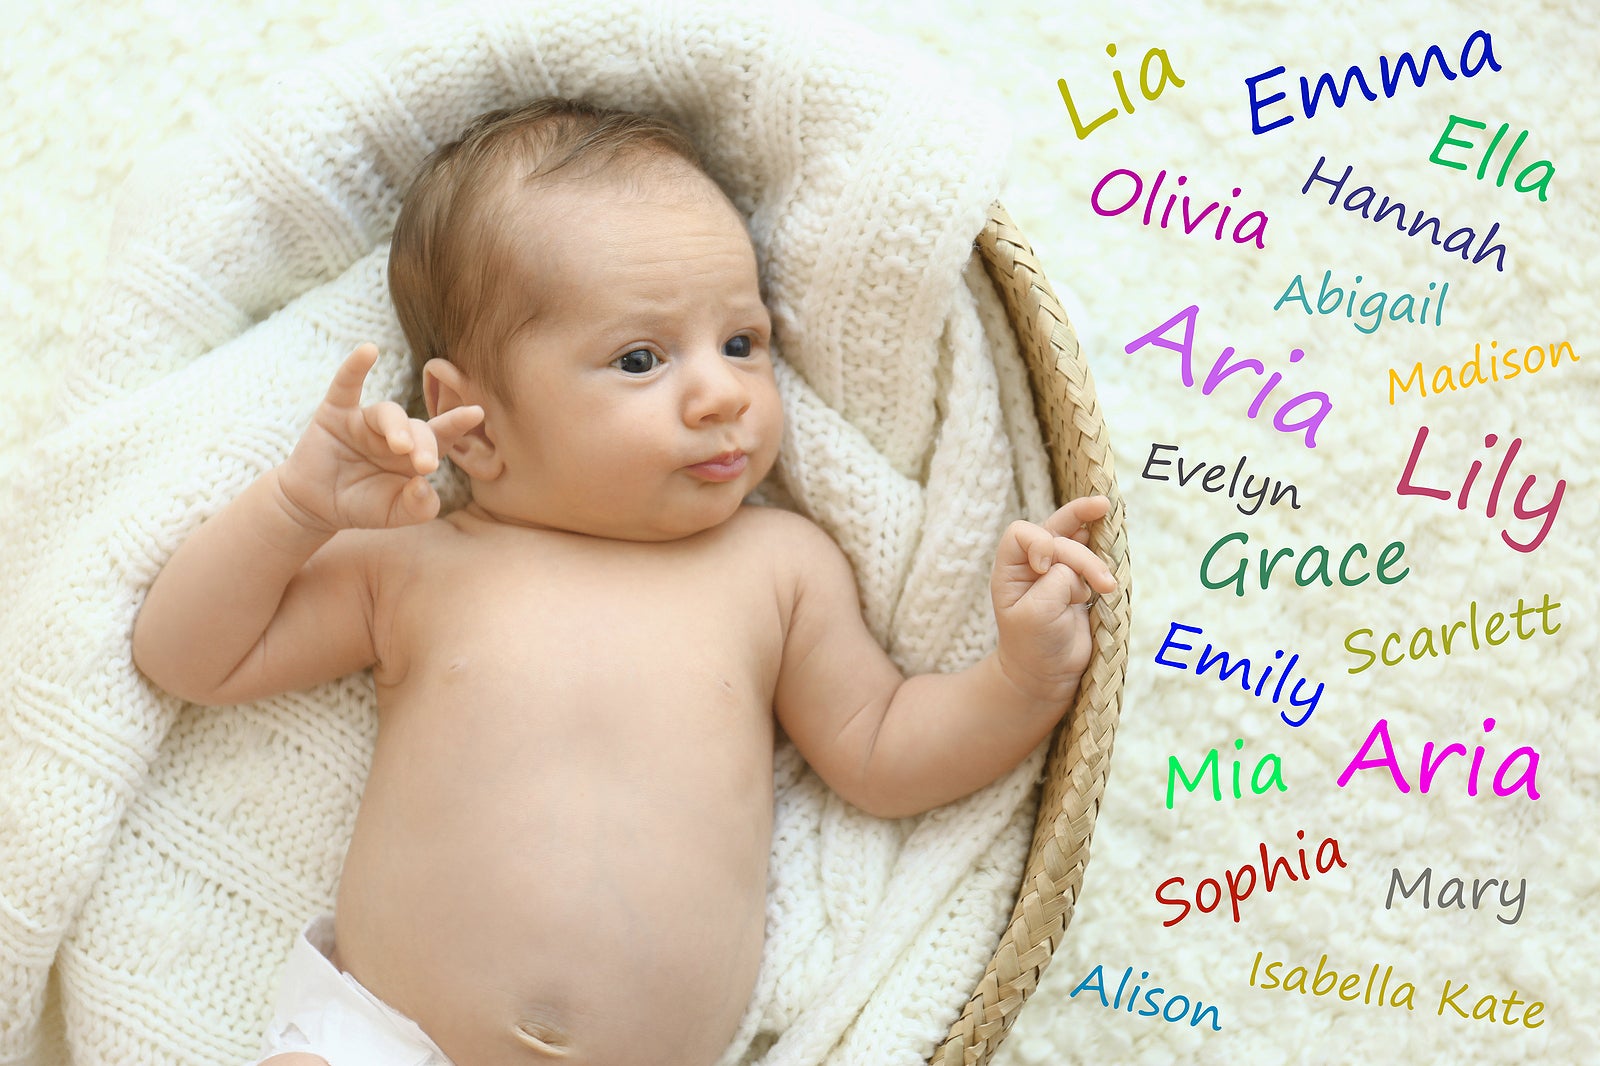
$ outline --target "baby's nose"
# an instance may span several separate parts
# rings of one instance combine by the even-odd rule
[[[738,419],[750,406],[750,390],[744,374],[719,352],[697,360],[686,395],[685,420],[692,425],[710,421],[724,421]]]

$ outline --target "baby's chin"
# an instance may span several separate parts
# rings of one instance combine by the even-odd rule
[[[718,494],[718,499],[668,515],[639,515],[634,521],[618,523],[613,538],[645,542],[664,542],[686,539],[720,527],[736,516],[744,504],[748,492],[733,491]]]

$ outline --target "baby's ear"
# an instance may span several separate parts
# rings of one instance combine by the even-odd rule
[[[456,440],[446,453],[453,463],[471,479],[478,481],[492,481],[503,472],[504,464],[500,458],[488,430],[487,414],[489,410],[477,385],[454,364],[444,359],[434,358],[423,366],[423,395],[430,420],[460,406],[475,405],[485,407],[486,419]]]

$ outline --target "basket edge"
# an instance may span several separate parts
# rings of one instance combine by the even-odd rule
[[[1063,939],[1081,889],[1120,710],[1131,624],[1131,580],[1122,498],[1117,489],[1113,457],[1087,365],[1069,321],[1025,238],[998,201],[974,244],[987,274],[1003,298],[1029,371],[1038,419],[1045,435],[1057,501],[1088,493],[1103,493],[1112,500],[1112,511],[1095,528],[1090,544],[1110,560],[1120,591],[1099,601],[1096,612],[1096,655],[1071,711],[1054,733],[1029,855],[1011,919],[980,982],[929,1062],[935,1066],[981,1066],[990,1060]]]

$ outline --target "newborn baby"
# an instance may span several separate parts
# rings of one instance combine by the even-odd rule
[[[824,780],[849,802],[886,819],[911,815],[971,793],[1016,765],[1062,718],[1091,652],[1085,602],[1116,587],[1108,567],[1083,543],[1106,498],[1073,500],[1041,526],[1016,522],[999,543],[992,581],[999,650],[963,673],[904,678],[864,627],[850,565],[828,536],[800,515],[743,503],[776,459],[783,422],[754,252],[742,221],[678,130],[651,119],[557,100],[487,115],[429,159],[405,203],[391,248],[390,290],[421,371],[427,422],[390,403],[361,406],[362,384],[379,353],[363,344],[344,361],[293,454],[192,535],[158,576],[134,628],[135,662],[169,693],[202,704],[243,703],[371,667],[380,711],[377,747],[340,882],[334,921],[315,923],[295,946],[267,1047],[272,1065],[369,1062],[487,1066],[557,1059],[574,1064],[712,1064],[735,1033],[761,961],[773,798],[774,718]],[[426,476],[447,455],[470,481],[471,501],[446,517]]]

